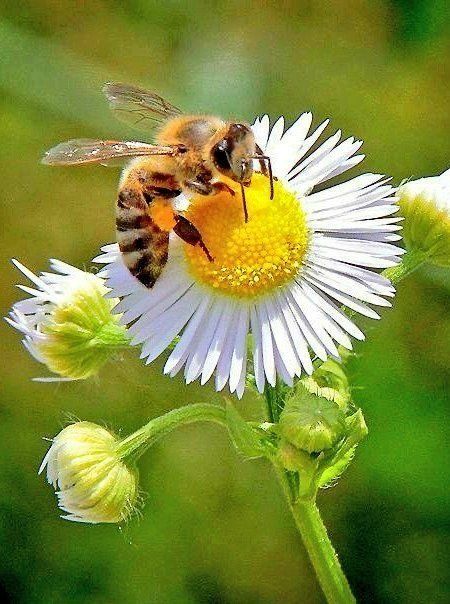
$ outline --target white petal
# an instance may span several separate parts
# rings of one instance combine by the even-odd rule
[[[11,261],[15,267],[19,270],[43,291],[51,292],[50,288],[46,286],[42,279],[37,276],[33,273],[26,267],[17,260],[13,258]]]
[[[324,174],[324,176],[318,180],[317,180],[315,184],[318,185],[337,176],[361,163],[364,160],[365,156],[364,154],[358,154],[344,161],[339,165],[337,165],[335,169],[328,173]]]
[[[299,363],[294,349],[293,348],[289,333],[285,322],[281,313],[273,301],[267,299],[264,303],[267,315],[270,323],[270,327],[273,335],[273,340],[278,350],[286,368],[290,376],[299,375],[301,374],[301,367]]]
[[[156,319],[169,308],[180,299],[194,286],[188,282],[181,283],[175,282],[168,288],[159,287],[153,291],[139,292],[140,296],[139,300],[131,301],[127,304],[128,308],[121,318],[121,323],[127,324],[140,317],[130,328],[130,334],[132,335],[140,330],[141,325]],[[120,312],[120,308],[115,308],[116,312]]]
[[[330,270],[321,268],[317,266],[309,266],[303,273],[304,278],[308,280],[312,278],[319,282],[333,287],[355,298],[371,304],[383,306],[391,306],[390,302],[387,301],[375,294],[371,293],[367,286],[358,280],[351,277],[336,273]]]
[[[239,400],[240,399],[241,399],[243,395],[245,390],[246,380],[246,363],[244,363],[242,369],[241,376],[238,384],[236,388],[236,394]]]
[[[355,264],[350,263],[346,254],[342,253],[339,260],[334,260],[330,259],[330,254],[315,252],[309,256],[308,261],[317,265],[329,269],[335,272],[355,276],[363,280],[366,273],[371,272],[354,265],[365,266],[379,268],[385,268],[394,266],[399,263],[397,258],[392,258],[387,259],[379,257],[374,258],[367,255],[363,255],[350,257]]]
[[[274,356],[272,334],[270,326],[270,322],[264,304],[260,302],[256,307],[256,311],[258,316],[258,320],[261,330],[261,339],[262,349],[263,365],[267,380],[271,386],[275,386],[276,382],[276,374]]]
[[[270,128],[270,123],[268,115],[264,115],[258,123],[255,123],[252,127],[255,136],[256,142],[263,151],[265,151],[269,134]]]
[[[236,302],[229,300],[223,300],[223,310],[221,318],[214,333],[208,352],[202,372],[201,383],[204,384],[209,380],[216,368],[219,358],[224,347],[228,331],[236,313]]]
[[[366,173],[353,178],[345,182],[312,194],[308,196],[311,201],[315,202],[343,196],[358,191],[376,183],[385,177],[381,174]]]
[[[219,321],[220,321],[224,307],[219,300],[213,300],[212,306],[204,323],[198,327],[190,342],[185,340],[186,344],[182,349],[179,342],[170,356],[163,371],[172,373],[179,366],[184,356],[186,360],[186,370],[185,374],[187,383],[189,383],[197,378],[202,372],[206,359],[206,357]]]
[[[316,234],[314,237],[314,243],[322,247],[331,249],[334,253],[337,250],[343,250],[352,253],[366,253],[372,256],[400,255],[406,252],[403,249],[388,243],[382,243],[374,241],[338,238],[321,234]]]
[[[267,155],[276,157],[276,153],[278,149],[280,141],[284,131],[284,117],[280,116],[275,123],[271,130],[265,149]]]
[[[288,300],[285,294],[279,292],[277,296],[280,311],[283,315],[296,352],[302,366],[307,373],[311,375],[313,368],[305,337],[302,332],[295,318],[289,305]]]
[[[334,135],[330,137],[323,143],[312,153],[303,160],[295,169],[294,173],[288,179],[293,181],[303,170],[312,163],[318,162],[332,150],[336,145],[340,139],[341,135],[341,131],[339,129]]]
[[[246,365],[247,355],[247,337],[249,329],[249,307],[245,304],[243,304],[239,312],[239,318],[237,322],[234,347],[232,354],[230,370],[229,386],[231,394],[235,391],[241,379],[241,375],[243,370],[243,366]]]
[[[276,368],[277,373],[286,385],[292,387],[293,383],[293,376],[289,373],[283,360],[276,346],[275,345],[274,352],[274,360]]]
[[[229,324],[225,340],[218,360],[215,381],[216,390],[221,391],[229,379],[231,366],[232,356],[236,341],[236,337],[238,326],[240,319],[240,307],[238,303],[234,310],[232,318]]]
[[[312,147],[318,139],[329,123],[329,119],[326,119],[323,123],[319,125],[315,131],[308,137],[304,141],[299,151],[298,161],[300,161]],[[291,176],[288,177],[291,178]],[[295,166],[294,169],[295,171]]]
[[[305,282],[301,282],[301,287],[310,300],[314,303],[333,319],[337,323],[351,335],[360,341],[366,339],[363,333],[332,301],[328,299],[315,288],[311,285],[309,285]]]
[[[180,338],[166,363],[164,370],[165,373],[170,373],[174,367],[192,344],[200,325],[205,320],[205,316],[209,310],[212,302],[211,296],[205,295],[201,301],[195,312],[189,320]]]
[[[374,310],[350,296],[344,293],[340,290],[325,284],[311,277],[307,277],[307,281],[342,304],[355,311],[365,316],[375,319],[380,319],[379,315]]]
[[[290,290],[285,293],[288,301],[289,307],[301,331],[309,345],[318,358],[324,361],[327,359],[327,351],[318,337],[315,333],[313,328],[309,323],[303,312],[300,309],[298,305],[295,301]]]
[[[255,379],[258,391],[262,393],[264,391],[265,379],[262,350],[262,340],[261,327],[259,321],[258,315],[254,306],[254,304],[251,308],[250,321],[251,319],[251,330],[253,338],[253,359]]]
[[[156,358],[172,341],[186,324],[199,306],[202,300],[202,296],[194,286],[184,297],[171,306],[157,322],[151,321],[149,325],[145,327],[133,338],[132,343],[134,345],[145,342],[142,349],[141,358],[148,357],[152,360]]]
[[[296,285],[291,287],[292,300],[305,317],[312,328],[315,334],[319,339],[321,343],[329,353],[334,356],[338,356],[338,351],[332,339],[324,328],[323,326],[322,315],[321,311],[315,306],[311,302],[298,285]]]
[[[312,123],[312,119],[313,117],[311,112],[305,112],[299,116],[295,122],[287,129],[283,137],[283,141],[287,146],[296,145],[297,149],[301,149]]]

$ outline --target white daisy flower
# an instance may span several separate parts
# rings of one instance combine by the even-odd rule
[[[200,248],[187,245],[175,236],[171,235],[168,264],[152,290],[145,287],[125,268],[117,245],[107,245],[95,260],[106,265],[100,274],[105,277],[112,296],[122,297],[115,311],[123,313],[122,322],[128,325],[133,344],[142,346],[142,356],[149,364],[166,349],[176,336],[180,336],[165,365],[165,373],[173,376],[184,368],[186,383],[199,379],[203,385],[215,374],[215,388],[220,391],[228,384],[230,391],[242,397],[247,369],[247,335],[252,334],[254,372],[258,389],[263,392],[265,383],[275,384],[277,376],[290,385],[294,377],[313,371],[312,356],[325,360],[328,355],[338,357],[338,344],[351,350],[350,336],[363,340],[364,334],[340,309],[341,304],[372,319],[380,317],[370,306],[391,306],[386,299],[394,295],[394,289],[389,281],[374,270],[396,265],[402,251],[391,243],[400,239],[394,190],[381,174],[364,174],[328,188],[318,186],[359,163],[364,157],[356,154],[362,143],[351,138],[340,142],[340,130],[312,151],[328,120],[309,135],[313,114],[305,113],[284,132],[284,119],[280,118],[270,130],[268,115],[256,120],[253,127],[257,143],[271,159],[275,181],[275,198],[270,201],[268,178],[256,172],[246,193],[250,220],[244,223],[240,195],[194,196],[185,214],[197,227],[214,259],[211,264]]]
[[[35,379],[39,381],[68,381],[87,378],[97,373],[99,369],[117,349],[129,344],[125,328],[119,324],[119,317],[110,312],[117,301],[106,299],[105,295],[108,291],[102,278],[78,269],[61,261],[52,259],[50,263],[53,272],[45,272],[37,276],[15,259],[11,262],[34,284],[35,288],[21,285],[17,286],[31,296],[14,304],[6,321],[25,336],[22,342],[30,354],[38,361],[46,365],[57,376]]]

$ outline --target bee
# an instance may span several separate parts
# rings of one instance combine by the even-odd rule
[[[239,184],[242,197],[244,221],[248,221],[244,187],[251,185],[255,159],[259,162],[261,172],[270,178],[270,195],[273,199],[273,181],[270,160],[256,143],[252,130],[248,124],[225,121],[218,117],[207,115],[185,115],[176,107],[155,93],[120,83],[107,83],[103,89],[111,109],[122,119],[137,125],[150,125],[156,128],[155,144],[131,141],[77,139],[64,142],[47,151],[42,160],[43,164],[58,165],[106,164],[115,158],[129,159],[120,179],[116,207],[116,223],[117,239],[124,263],[133,276],[148,288],[152,288],[160,275],[168,259],[169,235],[171,230],[187,244],[200,247],[210,262],[214,261],[197,228],[176,207],[175,200],[182,192],[188,197],[197,194],[209,196],[225,191],[234,196],[233,182]]]

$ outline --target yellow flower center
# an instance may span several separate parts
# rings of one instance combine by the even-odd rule
[[[291,281],[299,271],[307,251],[308,239],[308,230],[304,213],[298,199],[278,181],[274,181],[274,199],[270,200],[270,188],[268,178],[255,172],[251,186],[245,188],[249,220],[245,224],[241,194],[238,188],[234,196],[225,192],[210,197],[198,195],[194,197],[186,216],[198,229],[213,259],[211,263],[199,246],[184,245],[189,270],[196,280],[225,294],[247,298],[263,295]]]

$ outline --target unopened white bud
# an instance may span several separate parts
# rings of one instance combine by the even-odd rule
[[[66,427],[55,437],[39,469],[39,474],[47,467],[47,480],[55,488],[60,509],[65,512],[63,518],[75,521],[89,523],[117,523],[128,519],[134,510],[138,497],[138,474],[134,467],[128,465],[118,453],[118,439],[105,428],[90,422],[77,422]]]

